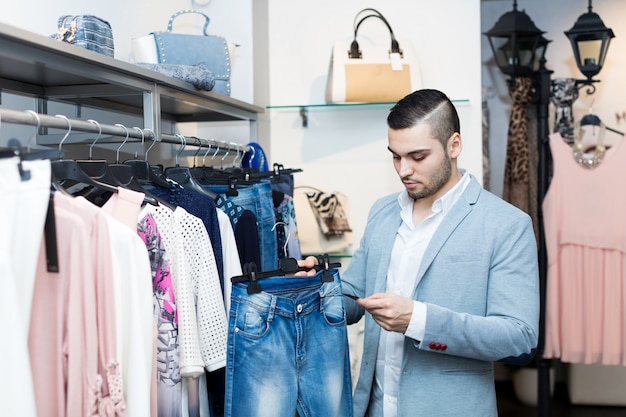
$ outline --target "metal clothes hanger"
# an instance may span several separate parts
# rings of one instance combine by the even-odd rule
[[[167,178],[173,180],[185,189],[194,191],[211,198],[214,200],[219,196],[217,194],[205,188],[192,173],[189,167],[181,167],[179,163],[179,158],[186,146],[186,138],[181,134],[175,134],[175,136],[181,140],[181,146],[175,156],[175,166],[166,168],[164,173]]]

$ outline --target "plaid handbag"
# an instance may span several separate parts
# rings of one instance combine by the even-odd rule
[[[53,38],[86,49],[105,55],[112,57],[114,56],[114,43],[111,25],[107,21],[92,15],[65,15],[58,18],[58,32],[50,36]]]

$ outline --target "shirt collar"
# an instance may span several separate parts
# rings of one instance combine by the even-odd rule
[[[458,169],[462,176],[460,180],[445,194],[434,202],[432,209],[433,214],[443,213],[447,213],[452,206],[458,201],[461,195],[466,188],[470,181],[470,174],[464,169]],[[412,219],[412,213],[414,200],[409,196],[407,191],[405,188],[398,196],[398,202],[401,208],[401,216],[405,222],[409,219]],[[408,222],[412,225],[412,220]]]

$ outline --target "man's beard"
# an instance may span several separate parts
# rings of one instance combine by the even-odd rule
[[[444,160],[443,164],[440,170],[433,175],[429,180],[429,184],[424,184],[424,188],[419,191],[408,191],[408,196],[415,200],[421,199],[432,196],[440,190],[449,180],[451,176],[452,172],[452,167],[450,158],[446,156]]]

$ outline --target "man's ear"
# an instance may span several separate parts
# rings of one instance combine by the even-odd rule
[[[448,139],[447,150],[450,158],[458,158],[461,153],[462,149],[462,141],[460,133],[456,132]]]

